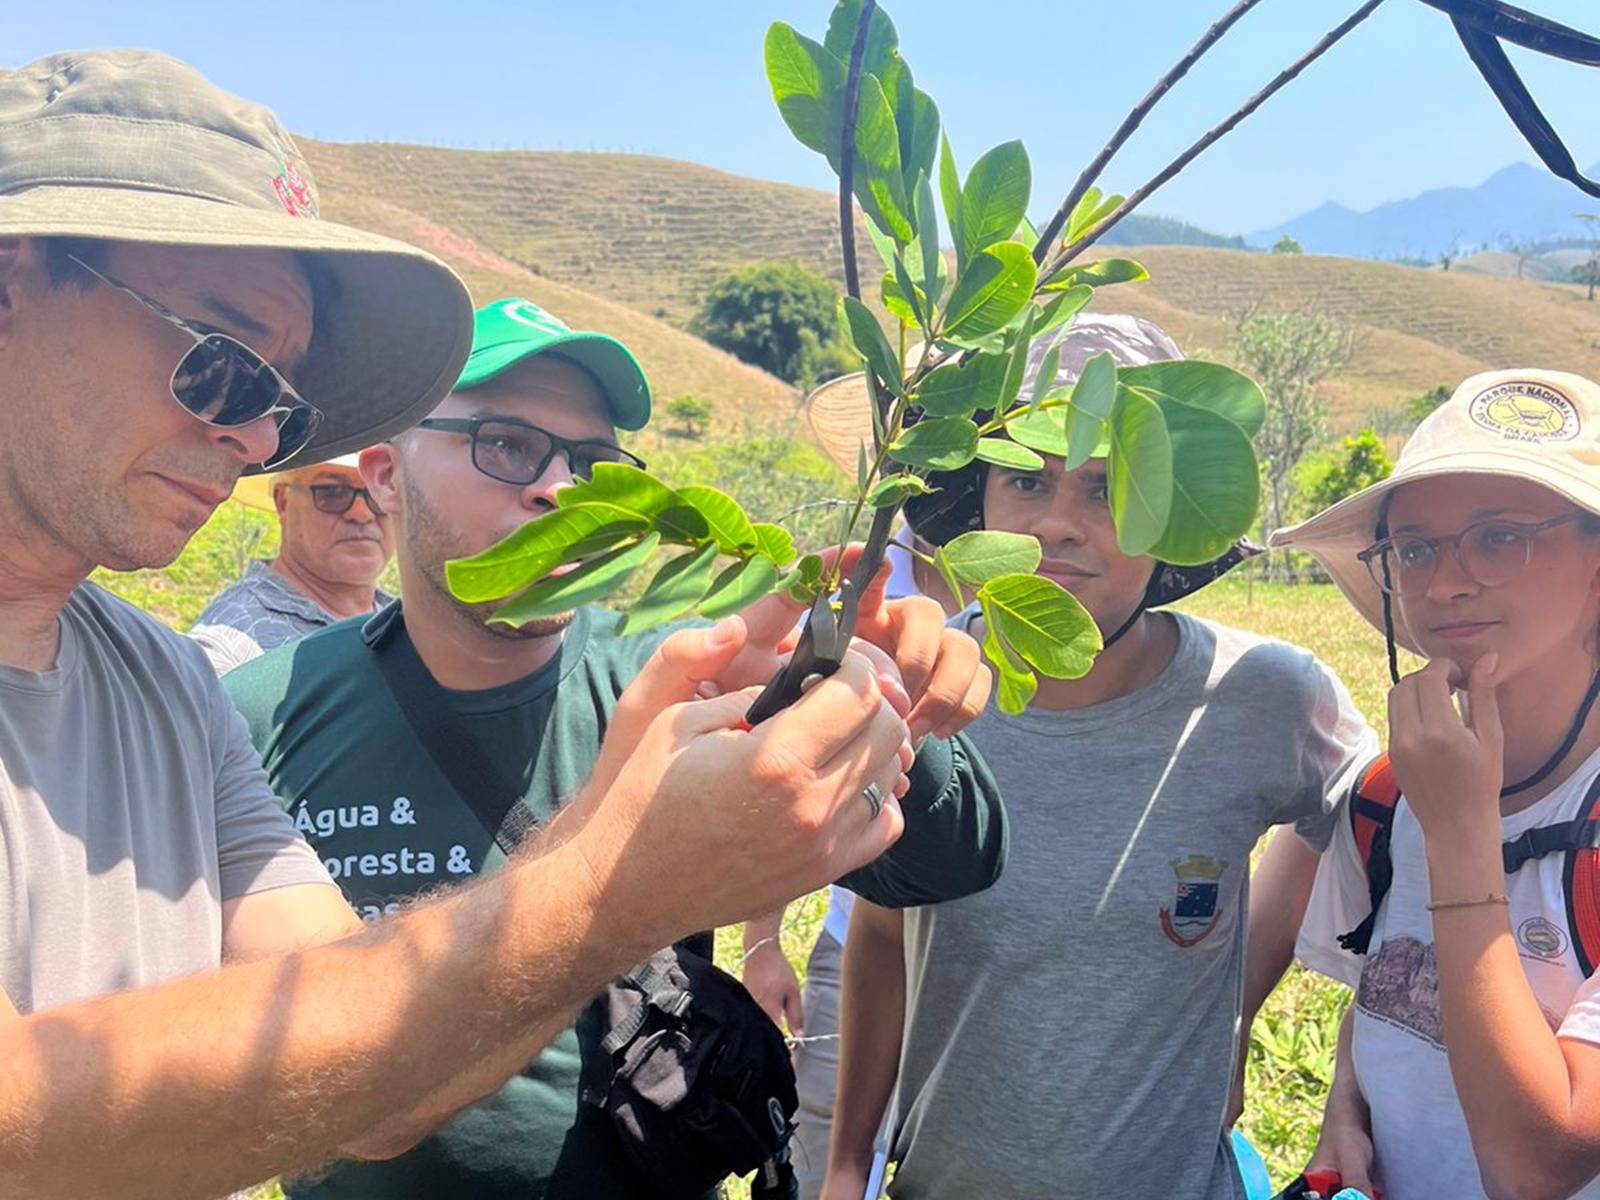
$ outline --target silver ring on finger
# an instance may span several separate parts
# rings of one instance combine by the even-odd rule
[[[874,781],[870,781],[862,788],[861,795],[866,801],[870,809],[870,820],[875,821],[881,812],[884,802],[884,794],[880,786]]]

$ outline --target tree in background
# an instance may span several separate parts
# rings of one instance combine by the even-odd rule
[[[1600,213],[1575,213],[1575,218],[1583,222],[1588,230],[1588,240],[1589,257],[1588,262],[1574,269],[1575,282],[1586,283],[1588,289],[1587,298],[1589,302],[1594,302],[1597,286],[1600,282]]]
[[[1388,477],[1394,468],[1382,440],[1374,429],[1367,428],[1343,439],[1340,445],[1311,454],[1300,463],[1294,474],[1297,515],[1308,516],[1321,511],[1367,487]]]
[[[1403,412],[1412,429],[1449,399],[1454,390],[1447,384],[1441,384],[1428,391],[1411,398],[1404,403]]]
[[[1292,254],[1296,255],[1304,253],[1302,245],[1290,235],[1285,234],[1273,244],[1270,252],[1274,254]]]
[[[714,414],[714,406],[710,401],[691,395],[682,395],[670,402],[667,407],[667,415],[681,424],[681,430],[673,431],[684,437],[696,440],[703,436]]]
[[[1355,348],[1351,330],[1323,313],[1304,310],[1245,316],[1237,325],[1233,351],[1239,366],[1259,381],[1267,398],[1265,423],[1255,440],[1267,487],[1266,533],[1284,525],[1293,493],[1292,472],[1308,450],[1327,439],[1327,410],[1318,385],[1349,362]]]
[[[747,266],[729,273],[712,286],[690,324],[691,331],[718,347],[785,380],[807,389],[822,381],[857,368],[857,361],[842,343],[837,314],[839,291],[827,278],[794,262],[774,262]]]

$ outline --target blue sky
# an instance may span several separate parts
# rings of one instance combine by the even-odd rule
[[[688,159],[747,175],[829,187],[826,164],[792,141],[776,115],[760,66],[766,24],[780,18],[817,37],[825,26],[830,0],[728,0],[556,3],[539,0],[454,0],[446,4],[365,0],[242,6],[214,0],[54,0],[6,5],[0,64],[13,67],[54,50],[112,45],[146,45],[184,58],[233,91],[269,103],[296,132],[337,140],[382,139],[467,146],[626,150]],[[1436,186],[1477,183],[1498,167],[1531,156],[1472,68],[1444,17],[1414,0],[1389,0],[1370,21],[1147,204],[1146,211],[1178,215],[1222,232],[1248,232],[1333,199],[1360,209]],[[936,97],[962,168],[991,144],[1020,135],[1035,163],[1035,213],[1046,215],[1127,109],[1231,0],[888,0],[918,83]],[[1105,177],[1114,188],[1127,191],[1355,8],[1358,0],[1266,0],[1173,93]],[[1600,73],[1512,52],[1582,164],[1600,159]],[[1547,16],[1600,31],[1594,0],[1523,0]]]

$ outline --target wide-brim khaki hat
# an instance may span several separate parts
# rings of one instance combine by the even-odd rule
[[[1353,495],[1303,523],[1273,532],[1269,546],[1308,551],[1320,562],[1361,615],[1381,631],[1385,628],[1382,590],[1356,555],[1375,541],[1387,501],[1399,488],[1419,480],[1457,474],[1526,479],[1549,489],[1583,510],[1600,514],[1600,385],[1574,374],[1542,369],[1518,369],[1479,374],[1465,380],[1446,403],[1427,417],[1407,441],[1390,477]],[[1419,650],[1402,625],[1394,629],[1396,642],[1415,653]]]
[[[291,466],[283,470],[242,477],[236,484],[230,498],[254,509],[267,512],[277,512],[272,493],[278,483],[308,467],[326,466],[359,469],[359,454],[345,454],[321,462]]]
[[[392,437],[431,411],[453,386],[471,346],[471,299],[458,277],[436,257],[407,244],[320,219],[316,186],[302,154],[269,110],[225,93],[184,63],[146,50],[59,53],[14,70],[0,70],[0,237],[71,237],[178,246],[291,251],[307,256],[317,306],[308,358],[292,379],[298,392],[325,414],[314,440],[290,462],[303,466]]]

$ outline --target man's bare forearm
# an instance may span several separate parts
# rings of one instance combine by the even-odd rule
[[[394,921],[333,944],[0,1022],[0,1194],[43,1199],[109,1197],[203,1200],[275,1174],[316,1165],[391,1121],[397,1111],[459,1107],[514,1073],[569,1022],[575,1007],[671,932],[614,921],[599,929],[592,876],[580,849],[569,845]]]
[[[898,1076],[905,1004],[905,973],[901,911],[880,909],[865,900],[856,901],[844,949],[840,1014],[840,1066],[829,1162],[830,1175],[864,1177],[872,1165],[876,1136]]]

